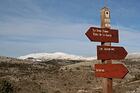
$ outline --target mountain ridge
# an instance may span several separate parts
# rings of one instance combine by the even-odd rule
[[[95,57],[87,57],[75,55],[61,52],[56,52],[52,53],[33,53],[18,57],[18,59],[29,59],[44,60],[50,60],[54,59],[67,60],[85,60],[89,61],[96,60],[97,59],[96,55]],[[140,59],[140,53],[131,53],[127,55],[126,59]]]
[[[81,56],[70,54],[65,53],[61,52],[55,52],[53,53],[34,53],[23,56],[18,57],[18,59],[26,59],[30,58],[44,60],[60,59],[67,60],[86,60],[91,61],[89,60],[94,60],[97,58],[95,57],[87,57]]]

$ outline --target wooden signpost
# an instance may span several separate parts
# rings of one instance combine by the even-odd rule
[[[123,79],[128,72],[127,68],[122,64],[95,64],[95,76],[98,77],[110,78],[114,78]]]
[[[122,47],[110,46],[97,46],[97,59],[100,60],[120,60],[124,59],[127,55],[127,51]]]
[[[101,9],[101,28],[95,27],[90,27],[86,33],[85,34],[89,39],[91,41],[97,42],[101,42],[101,46],[97,46],[97,59],[100,60],[101,60],[102,64],[95,64],[95,76],[97,77],[101,77],[103,78],[102,83],[103,89],[103,93],[112,93],[112,79],[115,78],[123,79],[128,72],[127,68],[122,64],[112,64],[112,60],[120,60],[124,59],[127,55],[127,52],[123,47],[111,46],[111,42],[118,43],[119,41],[119,39],[118,30],[114,29],[110,29],[110,10],[106,7],[105,7]]]
[[[97,42],[113,42],[118,43],[119,41],[118,34],[118,30],[114,29],[102,28],[93,27],[89,27],[91,28],[86,32],[86,36],[92,41]]]

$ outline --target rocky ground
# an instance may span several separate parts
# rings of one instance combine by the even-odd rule
[[[35,62],[26,60],[20,60],[15,58],[5,57],[0,57],[0,93],[102,93],[101,82],[101,78],[95,78],[94,75],[93,65],[100,62],[96,60],[85,62],[86,61],[66,60],[52,60],[39,62]],[[127,59],[122,62],[126,64],[126,65],[129,70],[129,74],[122,80],[114,79],[113,82],[113,93],[140,93],[140,60],[128,59]]]

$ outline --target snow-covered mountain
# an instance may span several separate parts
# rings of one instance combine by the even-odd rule
[[[85,60],[90,61],[91,60],[95,60],[98,58],[94,57],[86,57],[74,55],[60,52],[57,52],[53,53],[34,53],[23,56],[17,57],[20,59],[34,59],[38,61],[41,60],[50,60],[54,59],[69,60]],[[140,53],[131,53],[127,55],[126,59],[140,59]]]
[[[140,59],[140,53],[131,53],[127,55],[126,59]]]
[[[91,61],[89,60],[94,60],[97,58],[95,57],[86,57],[80,56],[69,54],[64,53],[60,52],[57,52],[53,53],[34,53],[23,56],[17,57],[20,59],[27,59],[31,58],[41,60],[49,60],[56,59],[69,60],[86,60]]]

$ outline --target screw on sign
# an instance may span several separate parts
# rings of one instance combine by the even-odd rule
[[[127,55],[128,54],[126,50],[122,47],[110,46],[97,46],[97,59],[100,60],[112,60],[110,59],[115,60],[120,60],[124,59]]]
[[[90,27],[88,31],[85,33],[88,38],[92,41],[97,42],[113,42],[118,43],[119,42],[118,31],[119,30],[113,29],[104,28]]]
[[[97,77],[112,78],[116,78],[123,79],[129,71],[127,69],[123,64],[95,64],[95,76]]]

